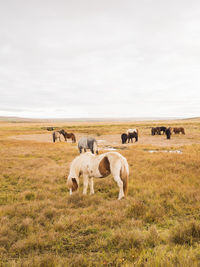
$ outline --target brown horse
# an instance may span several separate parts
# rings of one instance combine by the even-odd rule
[[[183,127],[178,127],[180,128],[173,128],[173,132],[176,134],[183,133],[181,134],[185,134],[185,131]]]
[[[76,139],[74,134],[72,133],[68,133],[63,129],[59,132],[64,136],[66,142],[68,137],[68,139],[72,139],[72,143],[76,143]]]

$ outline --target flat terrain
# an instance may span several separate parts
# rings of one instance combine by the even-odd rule
[[[200,119],[191,120],[128,122],[44,122],[22,122],[0,122],[0,150],[1,154],[0,169],[0,266],[172,266],[200,266]],[[70,163],[78,154],[77,143],[72,145],[71,140],[52,143],[52,133],[46,130],[47,125],[75,133],[77,140],[82,136],[90,135],[97,138],[101,153],[115,149],[127,158],[130,169],[128,198],[120,201],[117,200],[118,188],[111,176],[103,179],[94,180],[95,196],[82,196],[82,184],[79,192],[70,197],[66,184]],[[185,128],[186,135],[172,135],[171,140],[167,140],[165,135],[151,136],[151,126],[169,126],[174,127],[181,126]],[[121,145],[120,134],[125,132],[129,128],[138,128],[140,140],[136,143]]]
[[[196,144],[200,144],[200,138],[190,138],[186,135],[181,136],[181,134],[179,135],[172,135],[172,136],[171,140],[167,140],[165,135],[151,136],[149,133],[149,136],[140,136],[139,134],[139,140],[138,144],[150,145],[161,146],[177,146]],[[115,146],[122,147],[120,134],[110,135],[105,135],[97,136],[94,134],[90,134],[90,136],[93,136],[98,142],[99,147],[105,148],[107,146]],[[11,136],[10,138],[18,140],[28,140],[38,142],[46,142],[51,143],[52,141],[52,134],[50,133],[47,133],[43,134],[38,134]],[[76,133],[75,134],[78,140],[83,136],[86,134],[82,134]],[[124,145],[128,146],[132,145],[132,143],[128,143]],[[69,138],[68,140],[69,144],[71,141]],[[62,136],[61,140],[64,141],[64,139]],[[135,139],[133,139],[133,142],[135,142]]]

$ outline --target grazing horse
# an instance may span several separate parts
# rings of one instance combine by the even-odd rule
[[[168,140],[169,139],[171,138],[171,128],[169,128],[171,127],[167,128],[165,132]]]
[[[61,131],[55,131],[55,133],[54,131],[52,135],[53,139],[54,144],[58,138],[61,143],[61,133],[62,135]]]
[[[52,131],[56,128],[52,127],[47,127],[47,129],[46,127],[47,131]]]
[[[151,132],[152,135],[158,134],[159,136],[161,134],[160,129],[160,127],[152,127]]]
[[[122,144],[125,144],[128,138],[128,135],[125,133],[124,132],[121,136]]]
[[[72,143],[76,143],[76,139],[74,134],[72,133],[68,133],[63,129],[60,131],[61,133],[64,137],[66,142],[67,142],[67,138],[70,139],[72,139]]]
[[[162,126],[160,128],[160,134],[162,131],[164,135],[167,129],[166,127]]]
[[[130,141],[130,139],[132,143],[134,141],[131,139],[135,138],[135,142],[139,141],[138,140],[138,132],[132,132],[134,133],[129,133],[128,136],[128,144]]]
[[[134,141],[131,139],[135,138],[135,142],[139,141],[138,140],[138,130],[136,129],[128,129],[127,132],[128,144],[130,141],[130,139],[132,143]]]
[[[79,140],[78,144],[78,148],[81,154],[82,152],[82,150],[83,148],[85,153],[86,151],[86,149],[90,149],[90,150],[94,155],[94,150],[96,153],[97,154],[98,154],[98,150],[97,143],[96,139],[92,137],[83,137]]]
[[[179,127],[181,128],[173,128],[173,132],[176,134],[183,133],[181,134],[185,134],[185,131],[183,127]]]
[[[120,153],[116,152],[109,152],[96,156],[88,152],[83,154],[82,154],[75,158],[71,163],[69,175],[67,181],[67,185],[70,191],[70,195],[79,188],[79,178],[82,173],[83,177],[83,194],[85,195],[87,194],[88,182],[90,186],[90,194],[94,194],[93,177],[99,178],[103,178],[112,173],[114,179],[118,185],[119,189],[118,201],[127,195],[128,187],[128,183],[129,169],[128,164],[126,158],[121,155]]]

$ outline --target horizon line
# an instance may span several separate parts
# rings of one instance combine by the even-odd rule
[[[198,116],[190,117],[176,117],[166,116],[156,117],[152,116],[148,117],[144,116],[145,117],[74,117],[62,118],[58,117],[54,118],[50,117],[45,118],[39,117],[41,118],[24,117],[12,116],[0,116],[0,120],[7,120],[5,119],[12,120],[16,119],[19,120],[38,120],[46,120],[69,121],[99,121],[103,120],[104,121],[121,121],[119,120],[126,121],[135,120],[139,121],[150,120],[168,120],[185,119],[194,119],[199,118]]]

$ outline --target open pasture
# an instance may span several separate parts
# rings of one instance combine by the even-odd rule
[[[117,201],[118,188],[112,178],[94,179],[95,196],[82,196],[82,184],[80,191],[70,197],[66,184],[70,163],[78,154],[77,143],[63,142],[52,143],[52,133],[44,130],[50,123],[28,122],[0,122],[0,150],[1,154],[0,169],[0,265],[5,266],[200,266],[200,119],[192,120],[132,122],[69,122],[51,123],[54,126],[68,130],[76,135],[78,140],[81,136],[88,135],[94,136],[99,141],[100,153],[104,152],[108,149],[113,148],[127,158],[130,170],[128,198]],[[167,140],[165,135],[151,136],[151,127],[161,125],[185,128],[186,135],[172,135],[171,140]],[[122,145],[120,135],[129,128],[137,128],[139,132],[139,141],[135,143]],[[173,153],[163,153],[162,151],[179,149],[183,154]],[[148,153],[149,150],[155,150],[159,153]]]

